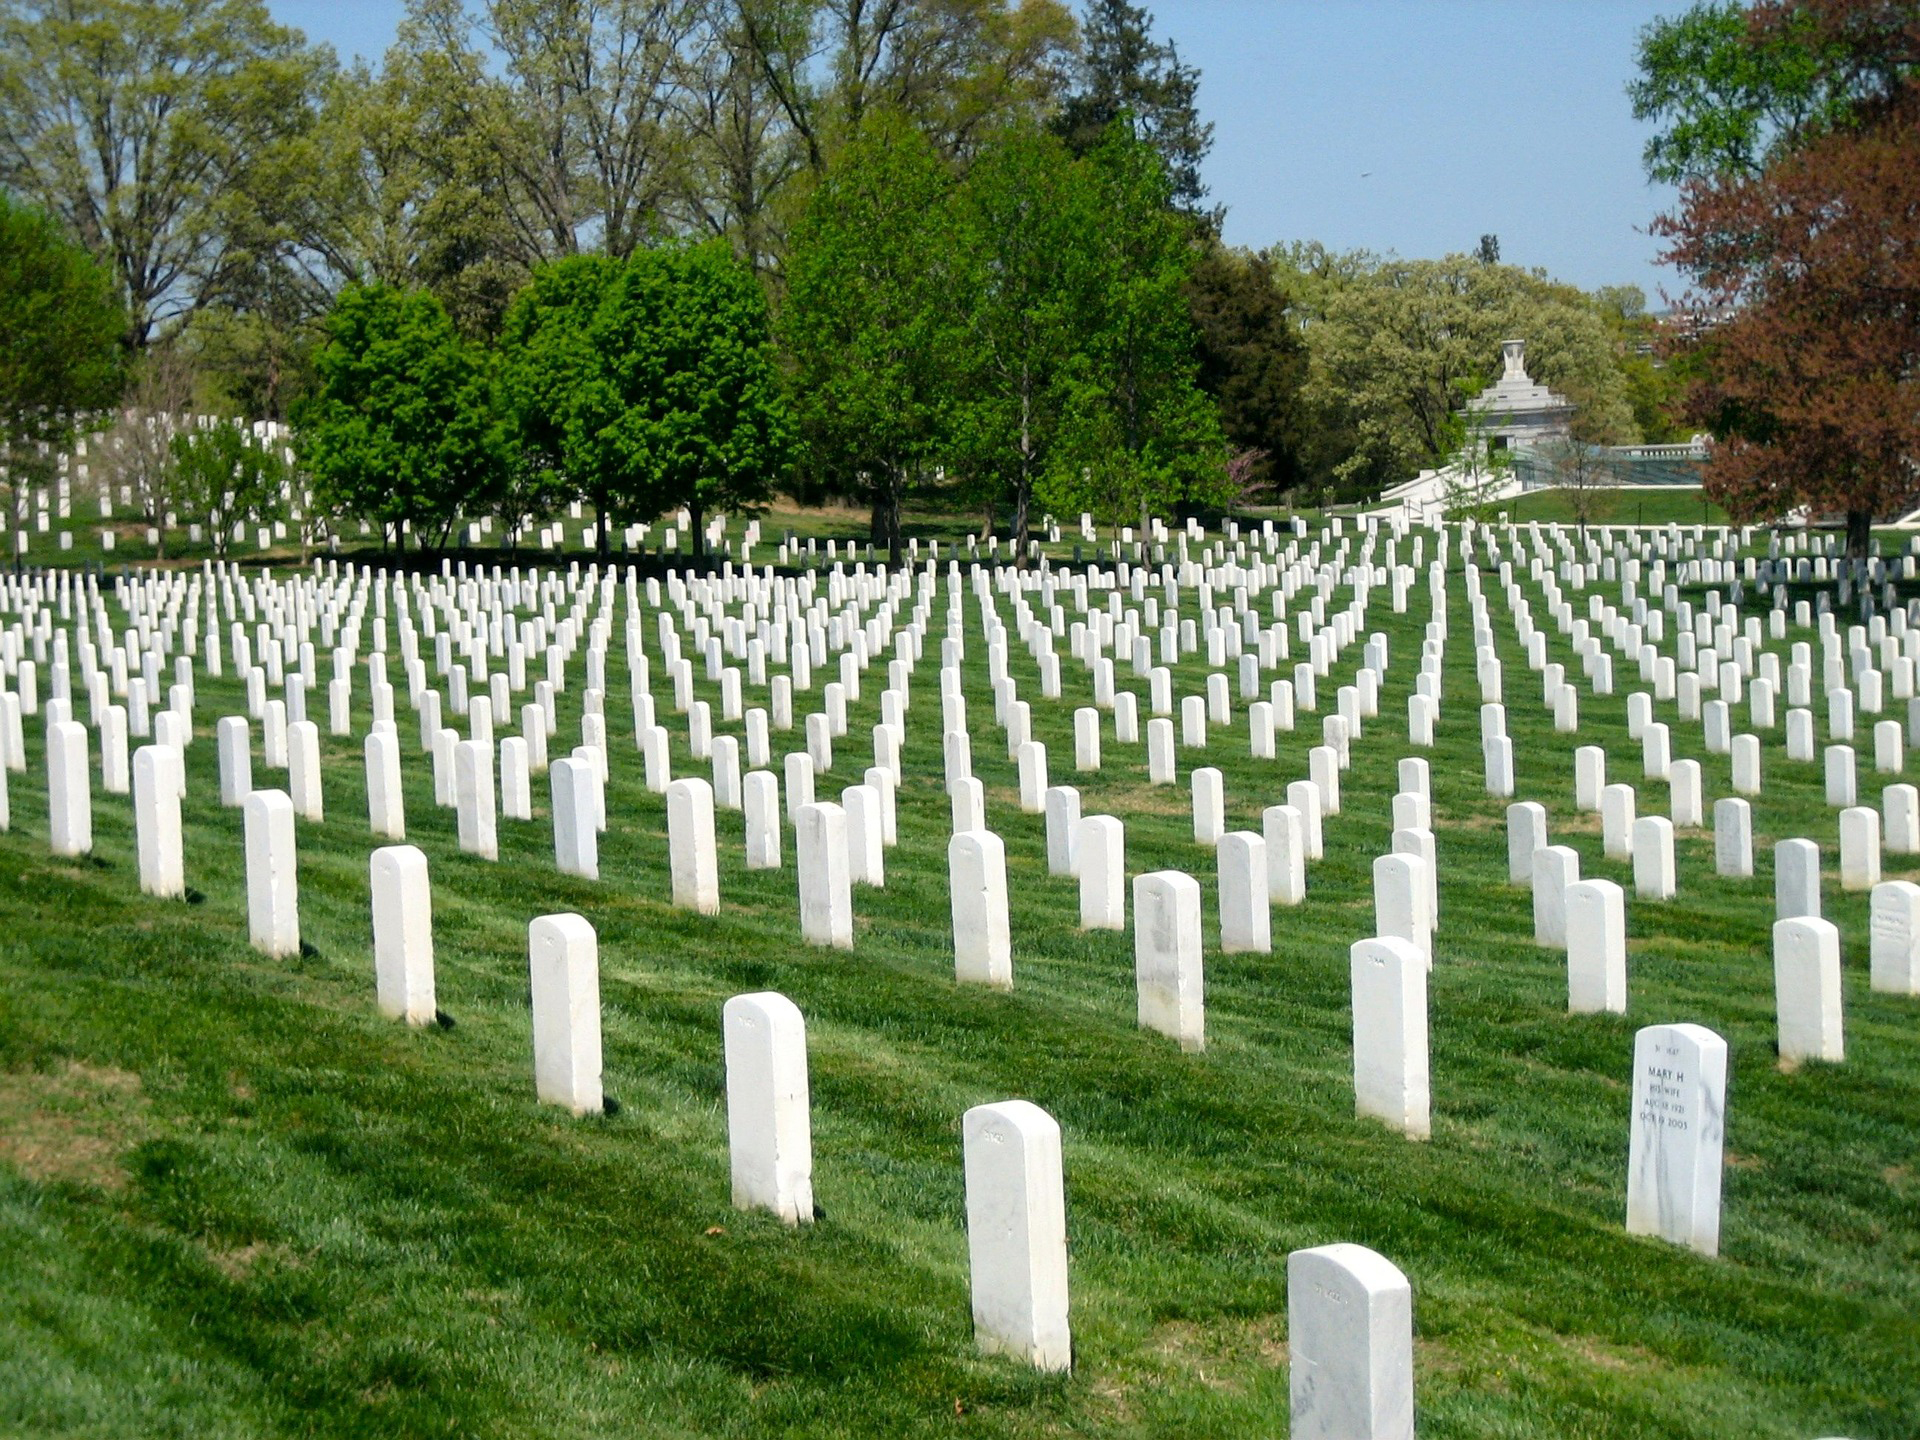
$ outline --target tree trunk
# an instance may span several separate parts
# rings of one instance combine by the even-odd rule
[[[605,503],[605,492],[600,492],[595,496],[596,516],[596,550],[599,561],[604,565],[608,562],[610,554],[610,539],[607,509]]]
[[[1021,461],[1016,487],[1013,523],[1013,537],[1016,554],[1016,564],[1023,569],[1028,565],[1028,552],[1033,458],[1030,420],[1031,416],[1031,397],[1027,387],[1023,387],[1021,400],[1022,410],[1020,439]]]
[[[889,567],[897,569],[903,564],[903,551],[901,531],[901,503],[904,490],[904,471],[891,471],[886,500],[886,533]]]
[[[692,555],[695,560],[703,559],[706,554],[706,545],[704,533],[704,507],[697,497],[688,499],[686,506],[689,516],[692,535]]]
[[[1873,515],[1872,510],[1850,509],[1846,512],[1846,550],[1848,559],[1862,563],[1866,560],[1870,544]]]

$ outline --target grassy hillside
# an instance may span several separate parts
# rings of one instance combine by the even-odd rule
[[[1273,956],[1219,955],[1211,854],[1192,843],[1186,773],[1199,762],[1224,769],[1230,827],[1255,829],[1318,742],[1319,715],[1304,714],[1274,762],[1248,759],[1243,705],[1170,789],[1146,786],[1144,748],[1106,741],[1103,772],[1073,775],[1072,708],[1091,701],[1084,670],[1066,659],[1067,700],[1043,704],[1024,649],[1011,659],[1060,782],[1127,824],[1128,871],[1187,868],[1207,891],[1208,1051],[1194,1056],[1134,1027],[1131,935],[1079,933],[1074,882],[1046,876],[1042,818],[1023,814],[992,706],[976,603],[966,599],[973,756],[1013,879],[1014,992],[956,988],[948,927],[938,674],[944,596],[912,692],[897,845],[884,890],[856,889],[857,948],[843,955],[799,944],[793,866],[744,871],[739,816],[720,813],[722,912],[707,920],[669,908],[663,802],[643,789],[616,637],[607,691],[613,762],[599,884],[556,875],[544,781],[531,825],[502,821],[500,864],[461,855],[402,703],[409,836],[432,860],[440,1003],[452,1026],[412,1032],[374,1013],[361,743],[324,737],[327,822],[299,827],[303,958],[269,963],[246,947],[240,813],[217,808],[213,721],[244,707],[234,682],[201,679],[185,814],[190,905],[138,894],[127,799],[96,794],[96,856],[78,863],[48,857],[39,723],[0,848],[0,1433],[81,1436],[1254,1436],[1286,1433],[1286,1252],[1347,1240],[1379,1249],[1413,1280],[1423,1437],[1912,1437],[1920,1415],[1920,1003],[1867,992],[1864,896],[1827,895],[1846,940],[1847,1063],[1782,1070],[1773,1052],[1770,841],[1799,834],[1835,848],[1817,766],[1790,765],[1770,735],[1752,881],[1716,879],[1709,832],[1682,832],[1678,900],[1628,903],[1632,994],[1628,1016],[1567,1016],[1563,957],[1532,945],[1529,897],[1505,884],[1504,804],[1483,794],[1468,606],[1456,573],[1432,788],[1443,880],[1431,997],[1434,1140],[1414,1144],[1352,1114],[1347,946],[1372,932],[1370,862],[1385,849],[1426,605],[1424,586],[1397,617],[1379,592],[1367,626],[1389,635],[1393,665],[1298,910],[1275,910]],[[1064,1127],[1076,1373],[1060,1379],[972,1352],[958,1122],[966,1106],[1013,1095],[1045,1106]],[[1708,1260],[1622,1230],[1633,1030],[1679,1019],[1711,1025],[1732,1047],[1722,1259]],[[792,997],[809,1021],[818,1223],[797,1232],[729,1208],[719,1013],[728,995],[768,987]],[[533,1102],[525,940],[530,918],[572,909],[599,929],[607,1087],[619,1113],[581,1120]],[[1491,583],[1521,797],[1542,801],[1588,873],[1631,883],[1628,865],[1601,859],[1597,817],[1572,813],[1572,737],[1555,736]],[[1615,779],[1639,779],[1621,687],[1611,700],[1583,694],[1581,742],[1608,745]],[[873,671],[821,795],[858,781],[885,672]],[[1729,791],[1727,762],[1676,721],[1674,754],[1703,760],[1708,801]],[[698,773],[657,655],[653,675],[679,773]],[[579,734],[582,661],[576,656],[555,754]],[[1323,684],[1323,714],[1360,659],[1356,644]],[[1665,786],[1640,784],[1642,814],[1665,810]],[[1206,667],[1187,661],[1175,692],[1198,693]]]
[[[1589,499],[1588,523],[1599,525],[1727,525],[1727,513],[1694,486],[1655,489],[1597,489]],[[1577,522],[1574,498],[1561,489],[1531,491],[1500,503],[1497,507],[1514,523],[1535,522],[1569,524]]]

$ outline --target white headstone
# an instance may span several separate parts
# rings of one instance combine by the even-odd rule
[[[1288,1349],[1290,1372],[1290,1435],[1293,1440],[1414,1440],[1412,1292],[1407,1277],[1381,1255],[1362,1246],[1344,1243],[1294,1251],[1288,1257]]]
[[[1217,877],[1221,938],[1220,947],[1223,953],[1271,953],[1271,901],[1269,891],[1269,867],[1264,836],[1253,832],[1237,831],[1223,835],[1216,849]]]
[[[1711,1257],[1718,1253],[1728,1047],[1719,1035],[1696,1024],[1653,1025],[1637,1031],[1634,1047],[1626,1229],[1631,1234],[1656,1236]]]
[[[1803,917],[1818,917],[1821,913],[1819,851],[1815,842],[1802,838],[1777,841],[1774,852],[1776,920]]]
[[[47,728],[46,754],[51,852],[56,856],[75,857],[91,853],[92,843],[91,780],[87,730],[81,723],[62,719]]]
[[[853,941],[849,861],[845,813],[839,805],[828,802],[813,802],[798,808],[795,825],[799,903],[802,938],[809,944],[851,949]]]
[[[1870,901],[1870,987],[1877,992],[1901,995],[1920,995],[1920,886],[1906,881],[1886,881],[1874,886]]]
[[[1012,1100],[968,1109],[963,1118],[964,1164],[972,1304],[976,1343],[984,1353],[1007,1353],[1049,1372],[1071,1368],[1063,1169],[1059,1126],[1048,1114],[1028,1101]]]
[[[276,958],[298,954],[300,947],[293,802],[284,792],[254,790],[243,803],[250,943],[269,957]]]
[[[1430,961],[1412,943],[1392,936],[1357,941],[1350,949],[1356,1113],[1381,1119],[1413,1139],[1430,1137],[1430,1100],[1426,982]]]
[[[1204,1050],[1204,986],[1202,969],[1201,896],[1197,880],[1179,871],[1160,871],[1137,876],[1134,882],[1135,954],[1138,1024],[1176,1039],[1184,1051]]]
[[[985,829],[958,833],[949,840],[948,860],[957,981],[1010,989],[1012,985],[1011,946],[1004,844],[999,836]]]
[[[714,793],[708,782],[698,778],[684,778],[672,782],[666,790],[672,905],[712,916],[719,911],[718,863],[714,819]]]
[[[1075,828],[1074,857],[1080,888],[1080,926],[1084,929],[1125,930],[1124,829],[1120,820],[1109,815],[1084,816]]]
[[[728,1127],[733,1204],[737,1209],[767,1209],[791,1226],[814,1220],[809,1088],[804,1017],[791,1000],[773,991],[731,997],[723,1008]]]
[[[417,1026],[432,1023],[436,1017],[435,976],[428,861],[423,852],[411,844],[382,847],[371,852],[370,865],[377,1005],[382,1014]]]
[[[140,888],[145,893],[164,898],[181,898],[185,895],[179,785],[182,762],[180,752],[165,744],[140,747],[133,757],[133,793]]]
[[[1627,1001],[1625,896],[1620,886],[1604,878],[1575,881],[1565,888],[1569,1002],[1569,1013],[1624,1013]]]
[[[535,918],[529,925],[529,953],[536,1090],[539,1101],[562,1105],[578,1116],[603,1111],[601,1023],[596,934],[591,924],[578,914],[564,913]]]
[[[1810,1059],[1838,1062],[1844,1058],[1841,995],[1840,941],[1837,927],[1825,919],[1804,916],[1776,921],[1773,934],[1775,984],[1779,1056],[1786,1061]]]

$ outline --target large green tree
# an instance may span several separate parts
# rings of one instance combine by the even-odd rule
[[[327,340],[316,358],[317,388],[296,413],[298,447],[322,504],[345,514],[377,520],[403,550],[408,530],[430,549],[440,547],[461,515],[486,511],[505,476],[509,455],[489,356],[459,337],[440,302],[430,294],[382,286],[345,289],[326,323]]]
[[[1773,0],[1749,5],[1737,0],[1704,0],[1679,14],[1654,20],[1639,33],[1638,75],[1627,87],[1635,118],[1660,127],[1646,144],[1643,158],[1650,179],[1672,183],[1698,178],[1754,176],[1769,162],[1850,118],[1861,104],[1888,93],[1913,72],[1920,58],[1884,38],[1914,21],[1911,5],[1873,0]]]
[[[1041,500],[1056,511],[1086,510],[1117,523],[1171,515],[1182,506],[1216,506],[1228,497],[1225,446],[1215,405],[1198,384],[1197,341],[1185,294],[1198,258],[1191,219],[1172,208],[1171,180],[1157,152],[1118,124],[1088,157],[1093,195],[1092,251],[1099,301],[1075,362],[1072,395],[1063,426],[1068,462],[1052,468]]]
[[[722,240],[636,252],[623,269],[596,318],[591,340],[615,399],[615,415],[605,437],[605,448],[618,465],[622,497],[635,514],[655,515],[683,505],[689,512],[696,556],[705,552],[705,517],[713,511],[749,509],[764,504],[790,465],[794,431],[774,357],[770,319],[764,293],[750,270]]]
[[[982,152],[953,196],[950,227],[954,248],[954,278],[961,333],[955,353],[959,398],[956,410],[955,459],[982,482],[989,502],[1011,499],[1016,550],[1025,555],[1036,488],[1053,467],[1064,462],[1061,444],[1076,368],[1099,307],[1095,197],[1090,174],[1059,139],[1031,127],[1003,135]]]
[[[902,560],[901,507],[909,488],[929,477],[944,458],[954,402],[953,236],[945,218],[952,173],[926,137],[898,122],[871,123],[830,168],[792,237],[783,330],[793,369],[793,390],[804,441],[803,472],[815,483],[865,497],[871,505],[871,534],[897,565]]]
[[[0,0],[0,185],[43,206],[114,272],[128,315],[127,340],[136,351],[176,330],[195,312],[219,301],[254,262],[259,213],[282,202],[280,190],[301,177],[277,164],[277,152],[311,121],[310,99],[329,57],[306,46],[298,33],[274,24],[262,0]]]
[[[0,191],[0,465],[7,469],[17,523],[25,518],[27,482],[38,478],[40,453],[65,451],[96,413],[110,409],[120,397],[125,379],[121,341],[126,320],[110,276],[44,212],[15,203]]]
[[[1665,256],[1697,286],[1683,306],[1695,322],[1674,339],[1689,379],[1686,417],[1715,435],[1705,475],[1709,493],[1742,519],[1771,519],[1797,509],[1845,514],[1849,552],[1864,558],[1875,519],[1906,510],[1920,497],[1914,457],[1920,453],[1920,257],[1914,216],[1920,212],[1920,7],[1858,0],[1761,0],[1732,24],[1723,7],[1697,7],[1689,19],[1721,19],[1723,62],[1761,77],[1745,92],[1709,95],[1675,119],[1674,134],[1691,122],[1711,133],[1742,133],[1754,114],[1804,116],[1797,124],[1774,123],[1765,144],[1711,152],[1683,187],[1679,212],[1660,218],[1653,228],[1672,242]],[[1658,57],[1643,51],[1643,84],[1659,80]]]
[[[631,508],[619,499],[623,486],[620,464],[607,445],[607,433],[617,418],[619,402],[609,368],[597,347],[598,318],[621,274],[620,263],[603,256],[574,256],[536,266],[528,283],[514,296],[504,319],[500,341],[501,384],[519,453],[515,501],[526,513],[505,517],[515,526],[561,499],[578,499],[593,505],[599,530],[598,545],[603,555],[609,548],[608,528],[616,515]]]
[[[1246,492],[1296,489],[1305,478],[1308,419],[1301,394],[1308,372],[1307,348],[1272,263],[1266,256],[1216,243],[1207,244],[1188,283],[1187,295],[1199,343],[1199,381],[1218,407],[1224,436],[1241,458]]]

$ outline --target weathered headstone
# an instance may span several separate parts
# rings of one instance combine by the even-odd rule
[[[814,1220],[809,1088],[804,1018],[790,999],[773,991],[734,996],[722,1007],[732,1199],[736,1209],[767,1209],[791,1226]]]
[[[1290,1435],[1293,1440],[1414,1440],[1412,1296],[1408,1278],[1381,1255],[1362,1246],[1344,1243],[1293,1251],[1288,1258],[1288,1354],[1290,1370]]]
[[[1819,851],[1815,842],[1802,838],[1777,841],[1774,852],[1776,920],[1821,916]]]
[[[1728,1047],[1722,1037],[1697,1024],[1647,1026],[1635,1034],[1626,1227],[1629,1234],[1652,1235],[1712,1257],[1718,1253]]]
[[[1010,1354],[1042,1370],[1064,1372],[1071,1367],[1064,1187],[1059,1126],[1044,1110],[1022,1099],[970,1108],[963,1117],[964,1166],[972,1306],[976,1343],[985,1354]]]
[[[1137,876],[1134,882],[1136,987],[1138,1024],[1176,1039],[1184,1051],[1204,1050],[1204,986],[1202,970],[1201,896],[1197,880],[1179,871],[1160,871]]]
[[[1877,992],[1901,995],[1920,995],[1920,886],[1907,881],[1884,881],[1874,887],[1870,900],[1870,987]]]
[[[529,925],[529,954],[536,1091],[539,1101],[564,1106],[576,1115],[597,1114],[603,1111],[601,1014],[596,934],[591,924],[578,914],[564,913],[535,918]]]
[[[436,1018],[435,974],[428,861],[424,853],[412,844],[381,847],[371,852],[370,867],[377,1007],[382,1014],[417,1026],[432,1023]]]

